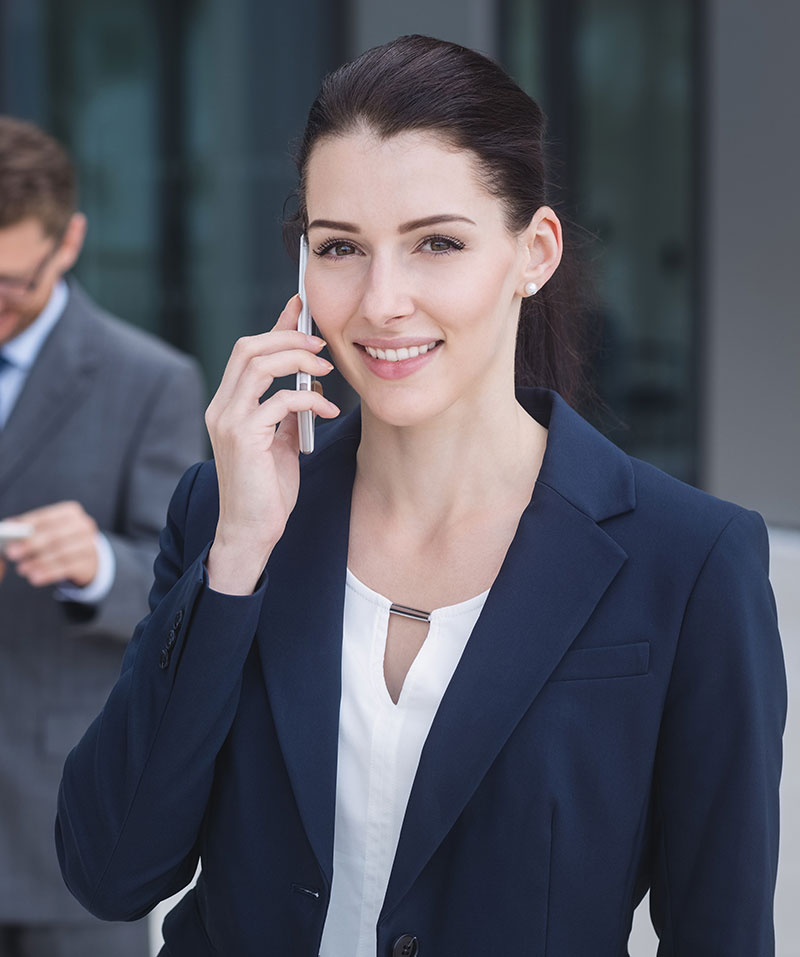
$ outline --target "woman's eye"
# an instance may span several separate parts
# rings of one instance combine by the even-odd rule
[[[319,257],[335,258],[345,258],[356,253],[357,249],[354,244],[344,241],[332,241],[323,244],[314,251]]]
[[[314,250],[315,254],[320,258],[337,259],[348,258],[355,255],[359,255],[361,251],[355,244],[349,241],[332,239],[323,243]],[[465,244],[457,238],[441,235],[427,237],[416,249],[436,255],[447,254],[464,248]]]
[[[460,250],[464,248],[464,243],[452,237],[440,236],[432,236],[423,241],[420,247],[435,254],[449,253],[455,250]]]

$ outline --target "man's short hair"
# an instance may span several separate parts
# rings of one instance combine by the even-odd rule
[[[38,219],[47,234],[55,238],[62,236],[77,205],[77,192],[74,168],[66,151],[58,142],[31,123],[9,116],[0,116],[0,228],[12,226],[30,218]]]

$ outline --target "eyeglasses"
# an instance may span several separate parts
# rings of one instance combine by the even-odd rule
[[[60,248],[64,237],[64,231],[54,241],[53,246],[37,265],[29,278],[21,278],[4,276],[0,275],[0,293],[7,298],[14,299],[22,298],[36,290],[48,265],[53,259]]]

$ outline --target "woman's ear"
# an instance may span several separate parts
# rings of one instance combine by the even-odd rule
[[[554,211],[548,206],[542,206],[536,211],[529,225],[520,237],[527,252],[527,260],[521,275],[519,293],[523,298],[535,294],[551,277],[560,263],[563,250],[563,240],[561,223]]]

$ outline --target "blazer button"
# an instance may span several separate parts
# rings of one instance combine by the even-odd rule
[[[160,652],[159,666],[162,670],[166,669],[169,665],[170,657],[169,651],[165,648]]]
[[[166,649],[171,650],[176,642],[176,633],[175,629],[169,629],[168,636],[166,642]]]
[[[398,938],[393,945],[392,957],[415,957],[419,952],[418,940],[414,935],[405,934]]]
[[[179,609],[176,613],[174,618],[173,625],[173,629],[179,629],[183,620],[184,614],[183,609]]]

